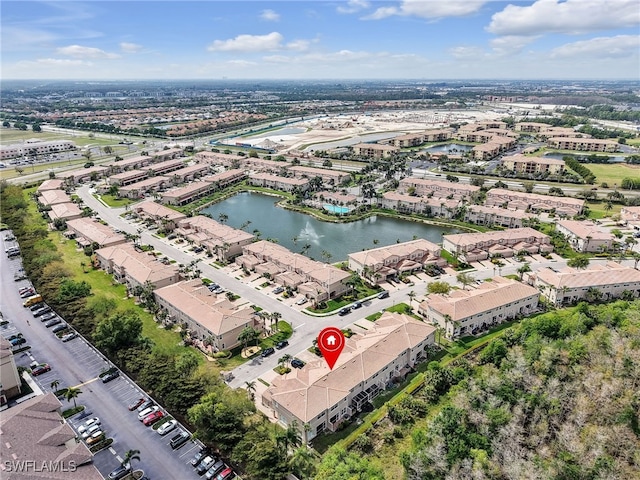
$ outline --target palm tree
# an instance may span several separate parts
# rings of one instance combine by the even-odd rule
[[[228,220],[228,215],[224,213],[220,213],[218,217],[218,221],[223,224]]]
[[[59,380],[55,379],[57,380],[52,381],[50,385],[51,388],[54,389],[54,393],[57,393],[57,387],[58,387],[60,383]]]
[[[417,295],[415,291],[411,290],[407,295],[408,295],[410,304],[410,306]]]
[[[517,269],[517,273],[518,271],[520,281],[522,281],[523,277],[524,274],[529,272],[531,271],[530,264],[527,262]]]
[[[460,273],[455,277],[458,282],[463,284],[463,289],[466,290],[466,286],[472,284],[475,280],[473,276],[469,274],[465,273]]]
[[[131,462],[134,460],[140,461],[140,452],[141,451],[133,449],[135,450],[129,450],[126,452],[121,464],[122,466],[127,468],[129,472],[132,472],[132,467]]]
[[[302,480],[308,480],[312,478],[315,472],[316,468],[317,457],[314,455],[312,450],[306,446],[301,446],[294,451],[289,461],[290,466],[296,475]]]
[[[77,408],[76,399],[82,392],[79,388],[75,387],[69,387],[65,393],[65,398],[69,403],[72,399],[74,403],[74,408]]]
[[[276,325],[276,330],[277,328],[277,324],[282,317],[282,316],[279,312],[275,311],[269,315],[271,322],[271,327],[272,329],[274,322]]]
[[[245,384],[249,397],[252,401],[255,399],[256,383],[255,381],[246,381]]]

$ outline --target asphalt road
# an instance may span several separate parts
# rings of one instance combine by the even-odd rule
[[[60,388],[78,385],[82,392],[76,402],[86,406],[87,416],[99,416],[106,434],[114,439],[111,448],[98,453],[94,458],[94,464],[105,477],[119,465],[127,450],[134,449],[140,450],[141,462],[134,463],[134,468],[142,468],[152,480],[199,478],[188,462],[199,447],[192,441],[175,452],[168,445],[171,437],[177,433],[177,429],[162,437],[149,427],[144,427],[137,418],[137,413],[128,411],[127,405],[137,398],[148,397],[140,388],[123,375],[106,384],[97,378],[100,373],[111,366],[107,360],[81,337],[66,343],[62,342],[23,306],[17,290],[29,284],[28,280],[14,281],[13,275],[21,266],[21,258],[8,259],[4,253],[7,242],[3,241],[3,251],[0,255],[0,307],[4,318],[11,323],[0,327],[0,334],[6,337],[19,332],[23,334],[31,348],[28,352],[16,354],[15,360],[18,366],[28,367],[31,362],[47,363],[52,367],[50,371],[33,378],[44,392],[52,391],[51,382],[58,379]],[[85,420],[76,417],[68,420],[75,429]],[[64,410],[73,404],[62,400]]]

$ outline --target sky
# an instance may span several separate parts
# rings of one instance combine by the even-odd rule
[[[1,79],[137,80],[218,79],[616,79],[640,80],[640,5],[638,0],[406,0],[384,1],[369,0],[209,1],[6,1],[0,1]]]

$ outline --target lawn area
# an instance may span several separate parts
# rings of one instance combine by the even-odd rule
[[[404,303],[400,303],[385,309],[385,311],[411,315],[411,308],[408,304]],[[370,321],[375,321],[382,316],[382,312],[377,312],[364,318]]]
[[[605,207],[607,203],[603,201],[593,202],[588,201],[586,204],[590,211],[589,218],[596,219],[600,219],[612,216],[616,214],[619,214],[622,207],[622,205],[615,203],[611,203],[612,209],[607,211]]]
[[[584,164],[585,167],[592,171],[595,176],[598,184],[606,182],[611,189],[615,185],[620,186],[624,177],[632,178],[636,178],[640,177],[640,165],[632,165],[621,163],[617,163],[613,164]]]
[[[101,199],[104,203],[113,208],[123,207],[135,203],[135,201],[128,198],[119,198],[113,195],[107,194],[101,195],[94,195],[97,199]]]

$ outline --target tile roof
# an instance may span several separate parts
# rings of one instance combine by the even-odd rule
[[[581,270],[567,267],[559,271],[554,270],[548,267],[536,271],[533,276],[537,282],[542,282],[552,286],[557,289],[567,288],[596,287],[636,282],[640,282],[640,271],[614,262],[608,262],[603,265],[590,265],[587,269]]]
[[[615,238],[612,234],[604,230],[592,222],[569,220],[558,221],[557,226],[564,228],[572,234],[579,238],[584,239],[590,236],[592,240],[597,240],[610,241]]]

